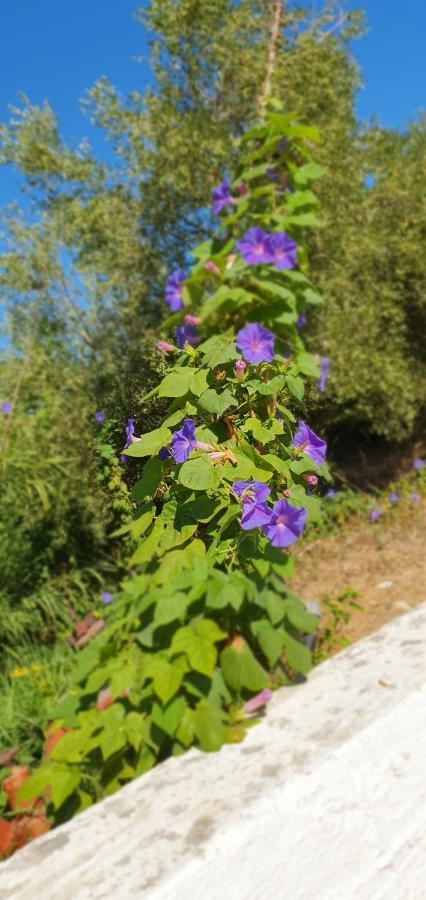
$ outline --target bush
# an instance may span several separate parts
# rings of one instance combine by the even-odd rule
[[[79,655],[72,689],[56,708],[43,764],[18,792],[19,802],[33,802],[48,790],[50,813],[60,822],[172,754],[179,755],[193,744],[206,751],[217,751],[224,742],[243,739],[249,713],[266,704],[271,689],[308,673],[313,660],[300,636],[317,628],[317,621],[287,589],[283,580],[292,570],[293,562],[284,550],[302,533],[306,518],[316,520],[319,505],[311,486],[321,475],[328,479],[324,443],[294,416],[292,409],[304,410],[305,381],[319,380],[318,361],[305,351],[296,324],[307,305],[322,302],[309,280],[303,240],[304,229],[315,224],[315,198],[310,187],[321,171],[310,159],[308,143],[317,139],[317,131],[296,124],[280,112],[271,112],[264,123],[251,130],[242,141],[240,163],[230,189],[225,182],[215,200],[223,209],[222,226],[214,237],[193,251],[195,262],[188,277],[179,272],[169,279],[166,296],[173,313],[164,325],[164,336],[174,326],[182,350],[161,341],[158,347],[173,354],[176,361],[151,395],[170,402],[162,425],[138,438],[129,422],[127,456],[146,461],[132,492],[139,507],[128,529],[133,539],[128,576],[110,608],[108,628]],[[255,266],[259,234],[251,228],[256,227],[265,243],[261,263]],[[286,191],[276,179],[276,168],[287,181]],[[194,323],[201,325],[200,344],[196,344]],[[280,234],[271,243],[265,232]]]

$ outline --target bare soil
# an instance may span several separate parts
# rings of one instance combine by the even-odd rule
[[[337,534],[299,546],[295,554],[297,558],[296,572],[289,585],[290,589],[302,599],[321,601],[321,597],[325,595],[336,597],[348,588],[356,590],[360,595],[357,601],[362,607],[362,612],[352,612],[349,624],[343,628],[344,635],[352,642],[364,637],[390,620],[421,603],[426,601],[426,501],[424,497],[419,504],[405,503],[398,509],[392,509],[375,524],[358,517],[348,521]]]

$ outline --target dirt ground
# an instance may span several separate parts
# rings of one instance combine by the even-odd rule
[[[376,524],[356,518],[347,522],[338,534],[299,547],[296,553],[297,559],[296,573],[289,585],[290,589],[303,600],[320,600],[323,595],[337,596],[347,589],[352,588],[361,594],[356,601],[363,607],[362,612],[353,612],[349,623],[344,627],[343,632],[352,643],[377,629],[394,617],[402,614],[411,608],[426,601],[426,499],[419,503],[407,505],[402,509],[390,511]]]

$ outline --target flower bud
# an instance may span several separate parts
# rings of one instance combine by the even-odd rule
[[[175,351],[176,347],[167,342],[160,340],[159,340],[156,345],[156,349],[161,352],[166,352],[164,353]]]
[[[220,269],[210,260],[204,264],[204,266],[205,270],[214,275],[218,276],[222,273],[220,273]]]
[[[235,262],[237,257],[236,254],[230,254],[227,259],[226,266],[225,265],[226,270],[227,270],[231,269]]]
[[[302,476],[304,481],[310,486],[314,486],[318,484],[318,477],[314,474],[305,474]]]
[[[247,367],[246,363],[242,360],[237,360],[234,365],[234,371],[237,378],[242,378],[244,375],[245,371]]]

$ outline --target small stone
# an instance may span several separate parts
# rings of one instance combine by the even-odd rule
[[[393,586],[393,581],[389,580],[385,580],[376,585],[377,589],[387,589]]]

